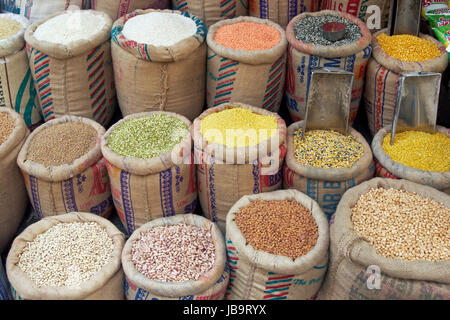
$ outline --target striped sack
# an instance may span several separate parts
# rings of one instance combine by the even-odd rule
[[[151,115],[158,112],[150,112],[130,115],[119,121],[108,130],[102,139],[101,146],[106,162],[110,179],[112,194],[116,210],[124,226],[129,234],[147,222],[162,217],[172,216],[178,214],[193,213],[196,207],[197,199],[197,191],[195,169],[192,152],[192,140],[190,132],[181,143],[174,147],[171,151],[149,159],[141,159],[121,156],[113,151],[108,145],[108,139],[112,132],[128,119]],[[186,123],[191,131],[191,122],[183,116],[167,112],[162,112],[177,118]]]
[[[113,203],[105,161],[101,153],[100,142],[101,138],[105,132],[104,128],[93,120],[74,116],[65,116],[50,121],[38,127],[29,137],[20,151],[17,162],[22,172],[29,198],[38,217],[41,218],[76,211],[88,212],[108,218],[113,209]],[[94,148],[71,163],[58,166],[45,166],[27,159],[28,148],[33,142],[33,138],[48,127],[68,122],[82,122],[93,127],[98,133],[97,142]]]
[[[233,205],[226,217],[226,232],[228,261],[230,268],[230,282],[225,296],[227,300],[311,300],[315,298],[324,278],[327,269],[329,236],[327,219],[317,203],[307,196],[296,190],[280,190],[278,191],[245,196]],[[268,253],[254,249],[246,240],[234,220],[237,212],[242,208],[248,206],[250,202],[259,200],[290,200],[298,202],[310,210],[318,226],[319,235],[315,246],[306,254],[293,260],[292,258]]]
[[[79,9],[84,8],[87,2],[84,0],[15,0],[21,3],[16,5],[20,7],[20,14],[28,19],[33,23],[41,20],[46,18],[51,15],[66,10],[71,6],[77,6]]]
[[[170,0],[91,0],[91,8],[94,10],[101,11],[107,13],[111,18],[114,21],[127,14],[137,9],[165,9],[169,8]]]
[[[287,43],[284,30],[278,25],[270,21],[252,17],[240,17],[234,19],[221,21],[210,27],[207,36],[208,51],[207,68],[207,107],[212,108],[224,103],[233,102],[244,103],[274,112],[279,111],[284,88],[286,64],[286,53]],[[281,40],[276,46],[268,50],[248,51],[230,49],[218,44],[214,40],[214,35],[219,28],[225,25],[234,24],[240,22],[249,22],[268,25],[278,30],[281,35]]]
[[[3,264],[1,257],[0,258],[0,301],[5,300],[11,300],[11,293],[8,280],[4,269]]]
[[[306,102],[309,90],[311,77],[311,73],[314,68],[325,67],[337,68],[354,73],[351,102],[350,107],[350,124],[354,121],[359,107],[362,94],[367,63],[372,52],[371,41],[372,36],[370,32],[362,21],[349,14],[333,11],[325,10],[315,13],[303,13],[294,18],[290,21],[286,30],[286,35],[289,43],[288,54],[286,86],[286,101],[291,117],[293,121],[299,121],[304,119],[306,108]],[[362,34],[361,38],[354,42],[349,44],[336,47],[330,46],[318,46],[307,43],[303,43],[295,38],[294,27],[298,20],[302,19],[308,16],[319,16],[328,14],[340,16],[351,21],[359,26]]]

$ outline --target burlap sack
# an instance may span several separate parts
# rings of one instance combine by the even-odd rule
[[[283,95],[285,78],[287,41],[284,30],[278,25],[270,21],[252,17],[240,17],[218,22],[210,27],[207,36],[208,51],[207,72],[207,104],[209,108],[230,102],[240,102],[263,108],[278,113]],[[281,35],[281,40],[275,47],[265,50],[250,51],[229,49],[214,41],[214,37],[217,30],[224,25],[234,24],[240,22],[249,22],[268,25],[279,31]]]
[[[169,8],[170,0],[91,0],[91,8],[94,10],[101,11],[107,13],[111,18],[114,21],[118,19],[124,15],[129,13],[137,9],[165,9]]]
[[[21,150],[17,159],[17,163],[21,169],[30,200],[38,217],[41,218],[76,211],[89,212],[108,218],[113,209],[113,202],[111,194],[107,170],[100,146],[101,137],[105,134],[105,129],[93,120],[74,116],[65,116],[50,121],[38,127],[28,138]],[[51,126],[69,122],[82,122],[93,127],[98,133],[97,141],[95,147],[86,154],[77,159],[71,164],[66,164],[58,166],[46,166],[27,159],[27,154],[29,147],[33,142],[33,138],[40,132]]]
[[[39,41],[35,38],[34,33],[38,26],[50,19],[58,15],[64,14],[64,12],[59,12],[31,25],[25,33],[25,37],[30,66],[45,121],[67,114],[85,117],[96,121],[103,125],[107,125],[113,116],[116,106],[116,101],[109,40],[112,21],[105,13],[89,10],[90,13],[105,21],[104,27],[99,33],[91,35],[89,39],[76,41],[67,46],[52,43],[45,41]]]
[[[248,15],[248,0],[231,0],[227,1],[223,0],[172,0],[172,9],[184,12],[188,12],[200,18],[205,24],[207,28],[219,21]]]
[[[228,282],[229,276],[227,265],[226,251],[223,236],[216,224],[200,216],[192,214],[170,216],[168,217],[160,218],[147,223],[136,230],[126,242],[122,255],[122,263],[126,278],[125,291],[127,300],[221,300],[224,296]],[[192,225],[208,229],[211,233],[215,242],[216,258],[214,267],[206,274],[196,281],[174,282],[164,282],[149,279],[138,271],[131,260],[131,251],[133,243],[137,240],[142,232],[157,226],[175,225],[176,224],[183,224]]]
[[[5,300],[10,300],[11,298],[11,293],[9,283],[7,278],[6,273],[4,269],[1,257],[0,258],[0,301]]]
[[[327,10],[314,13],[302,13],[291,20],[288,25],[286,31],[286,36],[289,43],[288,54],[286,86],[286,101],[291,117],[295,121],[299,121],[304,119],[306,108],[306,100],[309,88],[312,69],[320,67],[329,67],[342,69],[349,72],[353,72],[354,76],[350,109],[350,124],[354,121],[358,110],[362,94],[367,62],[372,52],[371,41],[371,33],[363,22],[357,18],[349,14]],[[359,26],[362,34],[361,38],[350,44],[337,47],[307,44],[300,41],[295,38],[294,27],[298,20],[302,19],[308,16],[318,16],[327,14],[337,15],[347,19]]]
[[[167,111],[177,113],[186,117],[191,121],[201,113],[204,104],[206,57],[206,27],[200,19],[186,12],[167,10],[150,10],[137,10],[121,18],[114,23],[112,31],[112,53],[117,93],[120,108],[124,116],[135,113],[150,111]],[[197,24],[197,33],[191,37],[185,39],[169,47],[149,45],[126,39],[122,32],[123,27],[127,20],[137,15],[144,14],[151,12],[162,12],[179,14],[191,19]]]
[[[25,186],[22,176],[16,162],[19,153],[29,134],[29,132],[22,118],[19,114],[8,108],[0,108],[0,113],[7,113],[15,122],[14,128],[8,139],[4,143],[0,145],[0,234],[0,254],[6,249],[18,228],[27,208],[28,202]]]
[[[226,300],[309,300],[314,299],[322,283],[327,269],[329,236],[327,219],[317,203],[307,196],[296,190],[280,190],[278,191],[245,196],[235,203],[227,215],[226,222],[226,232],[228,259],[230,266],[230,283],[227,290]],[[319,237],[315,246],[305,255],[294,260],[289,257],[271,254],[254,249],[246,240],[235,222],[235,215],[242,208],[257,200],[294,200],[310,210],[318,226]]]
[[[69,9],[70,6],[77,6],[79,9],[84,8],[87,2],[86,0],[23,0],[16,0],[16,2],[20,1],[20,5],[16,4],[20,7],[20,14],[28,19],[33,23],[41,20],[46,18],[51,15]]]
[[[33,224],[24,230],[14,241],[7,257],[6,268],[7,274],[10,281],[14,300],[124,300],[124,286],[123,288],[124,274],[121,265],[121,255],[124,244],[124,235],[108,220],[89,213],[77,212],[72,212],[67,214],[51,217],[47,217],[40,221]],[[71,223],[73,222],[95,222],[104,228],[113,241],[114,245],[112,256],[108,263],[101,268],[98,272],[93,275],[91,279],[82,283],[76,287],[37,287],[33,280],[29,279],[27,275],[17,265],[19,261],[19,256],[25,247],[37,236],[43,233],[55,225],[62,223]]]
[[[328,219],[333,215],[342,196],[346,191],[356,185],[373,177],[375,169],[371,148],[362,135],[351,127],[349,129],[349,134],[356,138],[359,143],[363,146],[364,153],[361,159],[350,168],[335,169],[331,168],[316,168],[309,166],[302,165],[295,159],[294,133],[299,129],[303,127],[303,121],[294,123],[288,127],[287,136],[287,150],[286,159],[283,171],[283,189],[295,189],[301,191],[314,200],[319,204],[323,212],[327,215]]]
[[[345,193],[337,209],[334,222],[330,228],[330,264],[326,278],[318,296],[318,300],[372,300],[376,299],[383,300],[392,299],[396,300],[425,299],[450,299],[450,261],[431,262],[422,260],[408,261],[389,258],[376,254],[375,249],[372,247],[355,232],[351,220],[351,209],[363,194],[367,193],[372,188],[391,188],[407,190],[437,201],[450,207],[450,197],[436,189],[404,180],[374,178],[355,187]],[[380,289],[369,289],[373,284],[369,278],[372,274],[374,267],[378,267],[380,271]]]
[[[286,152],[285,142],[286,138],[286,126],[284,120],[276,114],[262,109],[239,103],[230,103],[206,110],[194,122],[193,134],[194,142],[195,162],[197,166],[197,180],[200,203],[204,216],[217,223],[222,232],[225,232],[225,225],[226,215],[233,204],[245,195],[273,191],[281,188],[283,163]],[[207,115],[227,109],[236,107],[248,109],[255,113],[268,116],[275,116],[278,123],[277,134],[255,146],[250,147],[230,148],[218,143],[209,144],[201,132],[201,122]]]
[[[151,115],[158,112],[147,112],[128,116],[111,127],[102,138],[101,147],[103,155],[106,161],[115,208],[124,226],[130,235],[136,229],[149,221],[162,217],[172,216],[178,214],[193,213],[196,207],[197,199],[197,193],[195,169],[192,152],[192,137],[189,132],[184,140],[171,151],[149,159],[142,159],[121,156],[113,151],[108,145],[108,139],[112,132],[128,119]],[[175,117],[187,124],[190,131],[192,123],[186,118],[170,112],[162,112]]]
[[[409,72],[419,71],[430,72],[444,72],[448,64],[448,55],[444,45],[432,37],[424,34],[419,34],[420,37],[428,40],[436,44],[441,52],[441,56],[424,62],[404,62],[387,55],[381,48],[376,37],[383,33],[387,33],[387,28],[375,33],[372,39],[373,51],[373,55],[368,64],[364,96],[365,106],[370,130],[373,136],[379,130],[384,127],[392,124],[396,104],[397,92],[400,75]]]
[[[443,173],[431,171],[426,171],[409,167],[398,162],[394,162],[388,154],[383,150],[382,143],[386,134],[390,133],[392,129],[391,127],[384,127],[374,136],[372,143],[372,148],[375,159],[377,160],[376,175],[381,177],[403,179],[424,185],[427,185],[450,195],[450,171],[445,172]],[[441,126],[437,126],[436,131],[446,134],[450,139],[450,129]]]
[[[280,25],[284,29],[285,29],[290,20],[299,14],[305,12],[312,12],[319,11],[320,0],[274,0],[249,0],[249,15],[264,19],[268,19]]]

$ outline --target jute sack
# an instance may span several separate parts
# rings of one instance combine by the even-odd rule
[[[6,113],[15,121],[14,128],[9,137],[4,143],[0,145],[0,238],[0,253],[5,250],[14,236],[21,222],[27,208],[28,202],[25,186],[22,176],[16,162],[19,152],[29,135],[29,131],[26,126],[21,116],[17,113],[7,108],[0,108],[0,113]]]
[[[336,168],[317,168],[300,164],[295,157],[294,134],[297,130],[303,127],[303,121],[294,123],[288,127],[287,136],[287,151],[283,174],[283,188],[288,189],[295,189],[301,191],[314,200],[319,204],[323,212],[327,215],[328,219],[333,215],[342,196],[347,190],[362,182],[372,178],[375,170],[371,148],[362,135],[351,127],[349,129],[349,134],[355,138],[362,146],[364,150],[363,157],[350,168],[334,169]]]
[[[186,12],[167,10],[150,10],[137,10],[120,18],[114,23],[112,31],[112,53],[118,100],[122,113],[125,117],[130,114],[148,111],[168,111],[180,114],[186,117],[191,121],[201,113],[204,103],[206,60],[206,27],[200,19]],[[123,27],[127,20],[139,15],[150,12],[161,12],[179,14],[194,21],[197,26],[197,32],[191,37],[184,39],[169,47],[148,45],[129,40],[122,34]]]
[[[129,300],[223,300],[224,295],[228,284],[229,275],[227,264],[226,250],[223,236],[216,224],[205,218],[194,214],[186,214],[160,218],[147,223],[135,230],[126,243],[122,255],[122,263],[126,279],[125,287],[126,297]],[[148,278],[136,269],[131,259],[131,251],[133,244],[139,237],[141,233],[154,227],[163,226],[176,225],[177,224],[186,224],[208,229],[211,233],[215,244],[216,260],[212,269],[206,274],[196,281],[172,282],[167,282],[152,280]]]
[[[187,12],[200,18],[205,24],[207,28],[208,28],[215,23],[222,20],[235,18],[241,16],[248,16],[248,0],[232,0],[228,1],[214,0],[172,0],[172,9]]]
[[[0,14],[0,18],[4,18],[14,20],[18,22],[22,25],[22,29],[15,36],[0,40],[0,107],[6,107],[14,110],[22,115],[28,127],[34,127],[42,122],[42,117],[36,92],[28,61],[25,45],[24,37],[25,29],[29,26],[30,22],[25,18],[17,14],[8,13],[6,14]]]
[[[389,155],[383,149],[382,144],[386,134],[391,133],[391,127],[389,126],[381,129],[374,137],[372,143],[372,148],[374,156],[377,162],[376,165],[376,176],[390,178],[405,179],[420,184],[429,186],[439,190],[450,195],[450,171],[442,173],[433,171],[426,171],[406,166],[398,162],[393,161]],[[437,126],[436,131],[445,134],[450,138],[450,129],[441,126]]]
[[[16,0],[16,3],[20,1],[20,14],[28,19],[33,23],[41,20],[46,18],[51,15],[69,9],[70,6],[76,6],[80,9],[85,7],[87,2],[86,0],[23,0]]]
[[[129,13],[137,9],[165,9],[169,8],[170,0],[91,0],[91,8],[94,10],[101,11],[107,13],[113,21],[117,20],[124,15]]]
[[[308,93],[312,69],[320,67],[329,67],[342,69],[349,72],[353,72],[354,76],[350,109],[350,124],[354,121],[358,110],[362,94],[367,63],[372,51],[371,40],[372,36],[369,30],[361,20],[349,14],[345,13],[327,10],[314,13],[302,13],[291,20],[288,25],[286,31],[286,36],[289,43],[288,54],[286,86],[286,101],[291,117],[295,121],[299,121],[304,119],[306,108],[306,101]],[[347,45],[337,46],[331,46],[313,45],[309,43],[303,43],[295,38],[294,26],[299,20],[309,16],[320,16],[322,15],[334,15],[342,17],[351,21],[359,26],[362,35],[360,39]]]
[[[307,196],[296,190],[281,190],[271,192],[245,196],[235,203],[227,215],[226,234],[228,258],[230,266],[230,283],[227,289],[226,298],[230,300],[306,300],[314,299],[322,283],[327,269],[329,236],[327,219],[317,203]],[[254,249],[246,240],[235,221],[236,213],[256,200],[292,200],[298,202],[311,211],[318,226],[319,235],[315,246],[306,254],[293,260],[292,258],[273,254]]]
[[[89,213],[77,212],[72,212],[67,214],[51,217],[47,217],[31,225],[22,232],[14,241],[7,257],[6,266],[7,275],[11,285],[14,300],[124,300],[124,275],[121,263],[121,255],[124,244],[124,235],[108,220]],[[88,280],[75,287],[38,287],[17,264],[20,260],[19,257],[25,247],[39,235],[45,232],[55,225],[62,223],[73,223],[76,222],[95,222],[104,228],[114,243],[114,248],[110,260],[96,273]]]
[[[119,155],[108,146],[108,140],[112,132],[127,120],[157,113],[164,113],[177,118],[187,124],[191,131],[191,122],[183,116],[167,112],[147,112],[128,116],[118,122],[109,129],[103,137],[101,143],[101,149],[106,162],[115,207],[121,221],[129,234],[147,222],[158,218],[186,213],[193,213],[196,207],[197,199],[197,192],[195,170],[192,152],[192,138],[189,132],[182,142],[173,148],[173,150],[150,159],[141,159]]]
[[[416,72],[420,71],[427,72],[444,72],[448,64],[448,55],[444,45],[432,37],[424,34],[419,34],[419,37],[429,40],[437,45],[441,53],[440,57],[422,62],[404,62],[387,55],[382,49],[376,37],[383,33],[387,33],[387,29],[383,29],[373,35],[372,41],[373,49],[373,54],[367,67],[367,72],[364,95],[365,106],[370,130],[373,136],[377,131],[386,126],[391,126],[396,105],[397,92],[400,75],[409,72]]]
[[[90,212],[108,218],[113,209],[113,204],[106,165],[101,152],[100,141],[106,130],[93,120],[74,116],[65,116],[50,121],[38,127],[28,138],[21,150],[17,159],[17,163],[21,169],[30,200],[38,217],[42,217],[57,215],[74,211]],[[94,128],[98,134],[95,147],[72,163],[58,166],[46,166],[27,159],[28,149],[33,142],[33,138],[42,131],[49,127],[68,122],[82,122]]]
[[[351,209],[359,199],[361,195],[365,194],[372,188],[382,187],[386,189],[390,188],[407,190],[442,203],[447,207],[450,207],[450,197],[436,189],[404,180],[374,178],[355,187],[345,193],[338,206],[334,221],[330,227],[330,264],[326,278],[318,296],[318,300],[373,300],[377,299],[384,300],[450,299],[450,261],[431,262],[422,260],[408,261],[397,258],[387,258],[376,253],[374,248],[355,232],[351,218]],[[369,289],[373,275],[373,270],[380,269],[380,289]]]
[[[238,103],[229,103],[205,111],[195,120],[193,130],[195,161],[197,165],[197,180],[200,203],[204,216],[217,223],[222,232],[225,232],[226,215],[235,202],[245,195],[277,190],[281,188],[283,163],[286,152],[285,142],[286,138],[286,126],[284,121],[278,114],[244,104]],[[255,146],[234,148],[215,143],[211,144],[201,135],[201,120],[213,113],[236,107],[248,109],[255,113],[276,118],[278,125],[277,134]]]
[[[4,269],[3,264],[1,257],[0,258],[0,301],[5,300],[10,300],[11,298],[11,293],[8,280]]]
[[[280,25],[284,29],[285,29],[290,20],[299,14],[305,12],[312,12],[319,11],[320,0],[272,0],[249,0],[249,15],[264,19],[268,19]]]
[[[252,17],[240,17],[234,19],[224,20],[216,23],[209,28],[207,38],[208,50],[207,73],[207,107],[215,107],[221,104],[231,102],[240,102],[263,108],[278,113],[283,95],[285,78],[287,41],[284,30],[278,25],[270,21]],[[225,25],[235,24],[241,22],[250,22],[269,26],[279,31],[281,35],[281,41],[271,49],[250,51],[229,49],[214,41],[215,34],[219,28]]]
[[[116,100],[110,50],[110,32],[112,21],[105,13],[89,10],[91,14],[98,16],[98,19],[104,21],[104,26],[100,32],[90,35],[89,39],[76,41],[66,46],[37,40],[34,35],[35,30],[42,24],[52,18],[66,12],[59,12],[31,25],[25,32],[25,37],[30,66],[45,121],[67,114],[85,117],[96,121],[103,125],[107,125],[112,117],[116,107]]]

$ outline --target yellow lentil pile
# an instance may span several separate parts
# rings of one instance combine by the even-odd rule
[[[376,249],[377,254],[390,258],[398,258],[409,261],[416,260],[441,261],[450,259],[450,209],[438,202],[405,190],[378,188],[373,188],[362,196],[351,210],[352,214],[351,218],[356,232]]]
[[[11,19],[5,18],[0,18],[0,40],[8,38],[16,34],[21,30],[22,26],[19,22]]]
[[[276,134],[278,126],[275,116],[266,116],[257,114],[248,109],[238,108],[232,108],[208,115],[201,121],[201,131],[204,138],[210,143],[216,143],[225,145],[228,147],[238,147],[253,146],[265,140],[270,138]]]
[[[377,39],[383,51],[384,51],[390,56],[402,61],[409,62],[423,62],[440,56],[440,52],[438,46],[429,40],[410,35],[399,35],[389,36],[385,34],[379,34]]]
[[[430,171],[445,172],[450,171],[450,139],[444,134],[439,132],[434,134],[418,131],[405,131],[400,133],[396,133],[393,146],[390,144],[391,134],[389,133],[385,136],[382,145],[385,152],[390,156],[393,161],[400,163],[406,166],[426,171]]]
[[[0,113],[0,146],[8,139],[12,132],[13,131],[15,122],[14,121],[7,113],[1,112]]]

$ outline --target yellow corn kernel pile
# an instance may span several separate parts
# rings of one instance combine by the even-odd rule
[[[20,23],[14,20],[5,18],[0,18],[0,40],[5,39],[12,36],[16,34],[21,30],[22,26]]]
[[[390,56],[402,61],[409,62],[421,62],[439,57],[440,53],[438,46],[431,41],[410,35],[399,35],[389,36],[385,34],[379,34],[377,39],[383,51]]]
[[[445,172],[450,171],[450,138],[442,133],[429,134],[429,133],[417,131],[404,131],[406,132],[396,133],[394,140],[394,145],[390,145],[391,134],[389,133],[386,135],[383,141],[382,146],[385,152],[390,156],[393,161],[398,162],[404,165],[426,171],[430,171]]]

